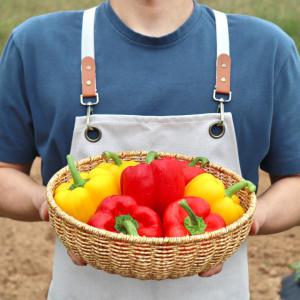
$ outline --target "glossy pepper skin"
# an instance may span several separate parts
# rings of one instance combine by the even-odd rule
[[[183,161],[179,161],[183,169],[183,172],[185,180],[185,184],[187,185],[192,179],[201,174],[206,173],[206,172],[203,168],[205,165],[209,163],[209,161],[207,158],[203,157],[197,157],[190,162]],[[196,166],[197,163],[201,162],[201,167]]]
[[[151,161],[151,166],[154,178],[155,185],[156,191],[156,210],[160,216],[163,216],[164,211],[169,204],[183,197],[184,193],[185,184],[185,180],[182,168],[178,163],[178,161],[166,158],[167,159],[155,159]]]
[[[230,225],[241,217],[245,212],[241,205],[239,203],[239,198],[234,194],[246,187],[250,192],[256,192],[256,186],[249,181],[242,181],[233,185],[225,190],[225,195],[216,201],[212,204],[211,208],[213,212],[219,214],[225,221],[226,225]]]
[[[105,159],[111,159],[115,162],[112,163],[106,162],[101,163],[91,171],[91,174],[98,172],[99,169],[103,169],[109,171],[113,173],[116,179],[116,181],[118,185],[119,190],[120,190],[121,178],[122,173],[127,167],[131,166],[135,166],[139,164],[139,163],[135,161],[131,161],[121,160],[119,156],[116,153],[107,151],[102,154],[107,158]]]
[[[148,207],[140,206],[137,203],[132,197],[122,195],[120,196],[115,196],[107,197],[98,208],[94,216],[89,220],[88,224],[92,226],[114,232],[119,232],[124,234],[136,236],[157,237],[162,237],[162,232],[161,221],[157,213]]]
[[[67,213],[82,222],[87,222],[94,213],[99,205],[103,200],[105,198],[110,195],[119,195],[119,190],[116,183],[115,178],[111,172],[104,170],[102,170],[96,174],[92,175],[86,172],[80,174],[76,168],[72,155],[68,155],[67,158],[69,168],[73,179],[67,183],[64,183],[57,188],[54,195],[54,198],[59,207]]]
[[[225,227],[225,223],[223,219],[219,216],[215,214],[210,214],[210,207],[208,203],[201,198],[193,197],[185,197],[184,199],[177,201],[170,204],[165,211],[163,221],[164,235],[168,237],[179,237],[183,236],[201,234],[207,231],[211,231],[219,229]]]
[[[140,163],[139,165],[127,167],[123,172],[121,178],[121,190],[123,195],[132,196],[137,202],[140,205],[149,207],[155,210],[156,208],[156,186],[154,176],[152,170],[152,166],[148,162],[152,160],[149,155],[145,163]],[[152,157],[154,154],[152,152]]]
[[[194,178],[186,185],[184,193],[184,196],[191,196],[198,197],[204,199],[209,202],[210,206],[211,205],[216,201],[221,198],[225,197],[225,187],[222,181],[217,178],[211,174],[207,173],[206,173],[199,175]]]

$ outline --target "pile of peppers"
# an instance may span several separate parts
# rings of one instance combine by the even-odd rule
[[[171,157],[160,158],[158,152],[150,151],[147,156],[146,161],[142,163],[121,160],[117,154],[110,152],[104,152],[103,156],[109,161],[101,163],[89,172],[79,172],[71,155],[67,156],[68,165],[72,178],[67,182],[63,183],[55,189],[54,198],[61,209],[78,220],[98,228],[133,236],[162,237],[178,237],[190,235],[195,235],[217,230],[231,224],[240,218],[245,212],[236,193],[245,188],[252,192],[256,191],[255,185],[246,180],[234,184],[226,189],[222,181],[205,171],[204,167],[209,161],[203,157],[197,157],[190,163]]]

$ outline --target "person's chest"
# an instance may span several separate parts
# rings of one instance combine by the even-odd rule
[[[213,113],[217,111],[217,104],[213,99],[216,71],[216,47],[214,26],[208,24],[205,31],[202,27],[175,44],[164,47],[145,47],[114,36],[112,31],[107,29],[104,23],[96,29],[95,43],[95,53],[97,72],[97,87],[101,102],[94,109],[94,114],[106,114],[150,116],[187,115]],[[42,154],[46,156],[54,146],[59,149],[58,154],[64,156],[67,152],[71,141],[75,117],[85,115],[87,109],[80,104],[81,85],[80,46],[80,29],[69,35],[63,32],[56,36],[56,40],[44,45],[43,51],[37,51],[32,61],[25,66],[28,80],[27,84],[37,144]],[[272,77],[271,68],[262,62],[260,56],[255,57],[247,45],[236,45],[234,35],[232,41],[232,101],[225,105],[225,111],[230,111],[233,115],[241,161],[250,160],[250,151],[246,150],[255,138],[260,141],[256,157],[256,165],[264,155],[267,148],[268,133],[267,129],[272,117],[271,107],[272,99]],[[259,118],[263,110],[265,118]]]

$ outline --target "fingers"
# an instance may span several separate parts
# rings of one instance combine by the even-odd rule
[[[217,274],[221,272],[223,267],[223,264],[219,265],[216,267],[206,272],[199,273],[198,276],[201,277],[210,277]]]
[[[256,220],[254,220],[250,230],[250,235],[256,235],[258,233],[259,229],[259,222]]]
[[[78,256],[77,256],[69,251],[67,251],[68,254],[71,259],[75,265],[80,266],[85,266],[87,265],[85,261],[81,258]]]
[[[47,203],[45,200],[40,207],[39,209],[39,213],[41,220],[45,221],[49,221],[49,215]]]

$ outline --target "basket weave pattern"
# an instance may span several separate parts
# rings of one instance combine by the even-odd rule
[[[56,204],[53,198],[53,194],[57,186],[66,181],[70,178],[69,169],[65,167],[55,174],[48,183],[47,192],[50,220],[52,226],[58,236],[67,249],[80,256],[90,265],[107,272],[124,276],[146,280],[151,279],[158,280],[191,276],[209,269],[223,262],[237,251],[243,241],[247,238],[252,224],[256,203],[256,194],[243,191],[237,193],[246,212],[242,218],[225,228],[200,235],[174,238],[158,238],[136,237],[111,232],[93,227],[78,221],[61,210]],[[240,176],[222,167],[210,163],[205,167],[206,171],[221,179],[226,187],[231,185],[241,180]],[[78,166],[79,171],[88,171],[106,159],[101,156],[96,156],[79,161]],[[145,161],[147,152],[119,152],[120,157],[125,160]],[[171,156],[181,160],[190,161],[195,157],[166,153],[161,153],[161,157]]]

